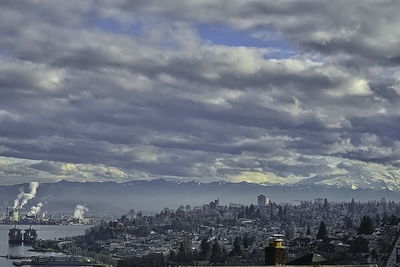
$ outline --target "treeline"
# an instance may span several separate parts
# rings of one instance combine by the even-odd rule
[[[119,267],[154,266],[172,266],[184,264],[186,265],[191,264],[197,261],[206,261],[213,265],[221,265],[228,262],[232,262],[236,259],[238,259],[244,255],[244,251],[252,245],[256,237],[251,237],[247,235],[235,237],[232,246],[232,250],[228,251],[222,246],[220,244],[216,237],[211,240],[204,238],[201,242],[199,250],[192,250],[190,244],[182,241],[177,252],[171,250],[168,256],[165,256],[161,254],[152,254],[140,257],[130,257],[119,261],[118,265]],[[254,263],[258,263],[258,256],[256,251],[253,251],[253,255]]]
[[[385,216],[381,219],[378,215],[375,219],[375,224],[372,218],[368,216],[363,216],[361,220],[360,225],[357,227],[354,226],[351,218],[346,216],[344,219],[344,225],[349,229],[353,228],[357,230],[357,237],[349,242],[351,252],[355,254],[364,253],[370,253],[375,256],[378,252],[375,250],[369,251],[369,240],[364,236],[373,234],[375,230],[375,225],[377,226],[381,224],[388,225],[396,225],[400,222],[400,218],[394,215],[389,216],[391,217]],[[321,220],[316,238],[322,240],[325,244],[325,250],[327,251],[331,250],[329,242],[330,240],[328,231],[325,222]],[[379,240],[379,246],[382,251],[388,251],[390,244],[391,237],[384,237]]]

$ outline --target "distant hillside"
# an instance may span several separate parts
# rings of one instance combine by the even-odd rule
[[[243,182],[239,183],[221,182],[201,183],[193,181],[189,182],[179,182],[160,179],[147,181],[141,180],[124,183],[108,182],[87,182],[83,183],[63,181],[56,183],[41,184],[38,189],[37,196],[26,205],[27,208],[39,202],[45,203],[44,210],[54,210],[63,211],[72,210],[77,203],[85,203],[93,213],[110,213],[119,214],[132,208],[149,212],[158,211],[165,207],[176,208],[180,205],[200,205],[208,202],[219,197],[222,204],[237,203],[247,204],[256,203],[256,195],[263,194],[275,202],[292,202],[300,200],[312,200],[318,197],[327,198],[331,201],[350,201],[352,197],[359,201],[378,199],[382,197],[393,200],[400,201],[400,196],[398,192],[386,190],[356,189],[340,188],[332,186],[309,184],[285,185],[262,185]],[[19,187],[27,190],[28,184],[8,186],[0,186],[0,206],[11,205],[19,191]]]

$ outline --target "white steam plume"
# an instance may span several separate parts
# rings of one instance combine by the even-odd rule
[[[30,211],[28,212],[28,216],[36,216],[40,211],[43,206],[43,204],[42,203],[38,203],[36,206],[32,206]]]
[[[39,183],[37,182],[31,182],[29,186],[30,192],[28,193],[23,192],[25,191],[21,191],[18,195],[16,200],[14,200],[14,204],[13,208],[16,209],[22,209],[25,204],[27,204],[27,202],[35,197]]]
[[[81,220],[81,221],[84,220],[84,215],[89,209],[83,205],[77,204],[79,205],[76,205],[73,217],[76,219]]]

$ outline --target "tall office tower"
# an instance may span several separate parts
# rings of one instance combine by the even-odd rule
[[[266,199],[265,195],[259,195],[257,198],[257,206],[262,207],[266,206]]]

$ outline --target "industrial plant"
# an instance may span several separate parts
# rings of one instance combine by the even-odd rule
[[[0,211],[0,224],[19,225],[50,225],[73,224],[89,224],[94,222],[85,217],[85,214],[89,211],[88,207],[82,204],[78,204],[74,207],[73,212],[66,216],[55,216],[47,212],[43,212],[46,203],[39,202],[28,209],[25,208],[29,202],[35,198],[39,184],[36,182],[31,182],[29,186],[29,192],[25,192],[22,188],[13,203],[12,207],[7,206],[2,215]],[[17,236],[17,231],[15,233]]]

